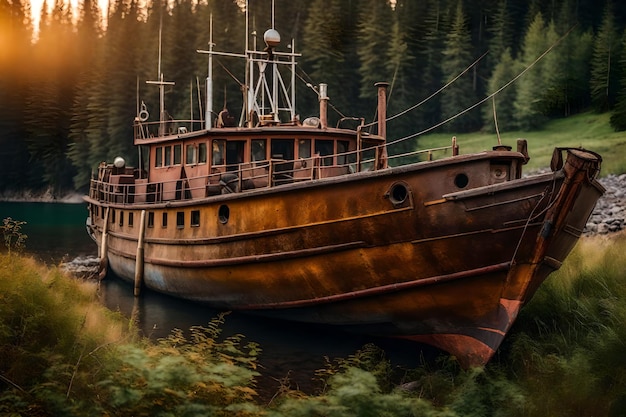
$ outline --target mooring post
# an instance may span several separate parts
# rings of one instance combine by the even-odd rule
[[[145,219],[146,212],[142,209],[140,219],[140,225],[139,229],[138,244],[136,254],[136,260],[134,282],[134,294],[136,297],[140,295],[144,272],[144,241]]]
[[[98,277],[100,281],[105,277],[107,273],[108,261],[107,253],[108,249],[107,247],[108,235],[108,223],[110,207],[106,207],[104,219],[102,235],[101,237],[100,254],[99,270]]]

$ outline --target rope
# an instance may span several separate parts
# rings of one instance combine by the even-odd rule
[[[498,94],[507,87],[516,81],[533,67],[567,37],[576,26],[576,25],[570,28],[566,33],[547,49],[539,56],[527,67],[515,77],[506,83],[497,90],[471,106],[453,116],[450,117],[435,125],[413,134],[387,143],[387,145],[395,144],[421,135],[431,131],[472,110]]]

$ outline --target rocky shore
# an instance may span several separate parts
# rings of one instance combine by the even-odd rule
[[[619,175],[609,175],[598,180],[606,189],[605,193],[598,202],[584,230],[584,235],[605,235],[610,233],[619,232],[625,228],[626,208],[625,204],[626,192],[626,173]]]

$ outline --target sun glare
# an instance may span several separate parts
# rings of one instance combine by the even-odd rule
[[[30,0],[31,10],[31,15],[33,23],[34,30],[37,35],[39,28],[40,18],[44,1],[45,0]],[[100,8],[103,19],[105,18],[104,14],[107,8],[108,8],[109,0],[97,0]],[[64,0],[65,4],[69,3],[74,15],[76,15],[79,2],[79,0]],[[51,11],[55,4],[55,0],[48,0],[47,3],[48,11]]]

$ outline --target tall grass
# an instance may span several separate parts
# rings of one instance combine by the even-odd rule
[[[626,416],[626,264],[626,233],[609,237],[583,238],[558,272],[550,276],[522,312],[496,357],[485,367],[462,371],[455,359],[443,354],[435,360],[426,360],[416,369],[393,367],[379,348],[369,345],[349,357],[330,361],[314,375],[320,383],[318,392],[301,392],[285,378],[272,398],[261,398],[255,389],[262,371],[256,362],[260,348],[239,335],[224,339],[219,336],[224,315],[212,320],[207,327],[190,328],[189,337],[178,331],[155,343],[137,337],[127,321],[99,306],[95,285],[76,282],[55,269],[49,270],[29,259],[11,255],[0,256],[0,415],[48,416],[121,415],[180,416],[210,415],[221,416],[309,416],[540,417]]]

